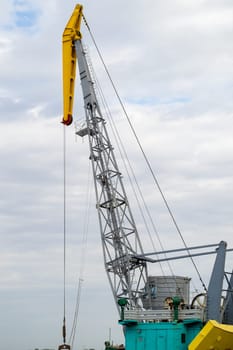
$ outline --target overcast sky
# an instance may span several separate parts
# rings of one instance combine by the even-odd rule
[[[227,241],[229,248],[233,248],[233,62],[233,0],[179,0],[83,1],[85,15],[144,149],[172,210],[188,246]],[[61,333],[63,313],[63,127],[60,122],[62,117],[61,48],[62,33],[76,3],[70,0],[1,0],[0,15],[0,189],[0,329],[1,347],[7,350],[55,349],[62,341]],[[115,306],[104,270],[91,174],[89,177],[89,154],[87,141],[75,137],[74,126],[67,128],[67,334],[71,330],[76,291],[80,269],[84,269],[83,284],[75,348],[80,350],[91,347],[101,350],[110,332],[115,343],[123,342]],[[135,142],[105,79],[104,73],[84,25],[83,36],[92,59],[92,63],[105,91],[119,130],[165,249],[184,247],[173,226]],[[193,277],[192,289],[203,291],[191,263],[173,264],[175,274]],[[214,258],[199,258],[197,263],[206,285]],[[83,116],[80,83],[76,82],[75,119],[80,120]],[[136,222],[146,251],[152,251],[140,217],[136,214]],[[83,237],[88,187],[90,192],[89,232]],[[233,268],[233,252],[225,263],[227,272]],[[130,196],[129,200],[136,213],[135,199]],[[161,275],[158,265],[150,273]]]

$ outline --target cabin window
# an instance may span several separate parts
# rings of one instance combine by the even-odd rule
[[[185,343],[186,341],[186,335],[187,334],[183,333],[181,335],[181,343]]]

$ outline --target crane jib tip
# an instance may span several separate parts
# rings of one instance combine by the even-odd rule
[[[70,114],[68,114],[66,118],[64,116],[62,122],[62,123],[67,126],[71,125],[73,121],[73,116]]]

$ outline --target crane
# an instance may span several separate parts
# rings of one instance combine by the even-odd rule
[[[103,252],[105,267],[107,274],[117,307],[121,311],[117,301],[123,297],[127,300],[128,308],[140,307],[140,297],[145,293],[144,288],[148,279],[147,266],[146,260],[143,256],[143,251],[142,247],[126,193],[114,153],[106,127],[106,123],[97,100],[93,81],[87,61],[85,51],[83,47],[80,30],[80,20],[82,16],[82,5],[77,5],[63,33],[63,77],[64,105],[63,123],[69,126],[72,122],[72,110],[74,91],[74,83],[76,67],[76,57],[78,57],[78,62],[80,77],[84,100],[84,106],[86,117],[86,126],[78,133],[83,136],[88,136],[96,197],[96,205],[98,212]]]
[[[215,335],[220,331],[225,338],[223,345],[218,339],[220,350],[225,346],[231,345],[233,341],[233,328],[232,324],[233,300],[232,294],[233,286],[233,274],[229,273],[227,279],[228,285],[227,289],[226,302],[223,310],[221,306],[222,286],[225,273],[224,271],[225,255],[227,251],[233,251],[233,249],[227,249],[226,242],[222,241],[218,244],[173,250],[164,252],[168,254],[186,250],[186,255],[172,257],[164,259],[159,257],[162,252],[156,252],[156,259],[152,259],[149,254],[144,253],[137,229],[123,183],[122,176],[118,166],[106,126],[106,121],[100,107],[94,86],[94,82],[82,42],[82,35],[80,29],[83,16],[83,5],[77,4],[65,28],[63,35],[63,87],[64,105],[62,123],[66,126],[71,125],[73,120],[73,108],[76,68],[76,61],[78,65],[83,96],[86,121],[82,128],[77,131],[78,136],[88,137],[96,200],[105,268],[120,317],[120,322],[125,328],[126,350],[153,350],[173,350],[202,349],[203,334],[207,333],[203,340],[214,350]],[[160,279],[148,275],[148,262],[158,262],[162,261],[217,253],[217,255],[207,292],[207,305],[203,305],[203,309],[192,307],[193,303],[189,304],[189,279],[181,276],[163,276],[163,289],[166,285],[166,293],[174,293],[167,298],[167,305],[164,310],[164,299],[160,300],[156,289]],[[215,250],[196,254],[190,253],[192,249],[208,248]],[[185,292],[187,301],[182,299],[176,292],[183,288]],[[230,325],[224,328],[218,322],[224,321]],[[216,320],[207,324],[207,332],[203,326],[206,322],[212,319]],[[193,343],[193,338],[199,334],[199,339]],[[69,345],[65,345],[59,349],[69,349]],[[202,327],[204,333],[199,333]],[[189,347],[192,341],[193,346]],[[159,310],[157,301],[159,300]]]

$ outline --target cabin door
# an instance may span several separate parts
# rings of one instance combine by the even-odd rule
[[[134,350],[146,350],[145,345],[145,340],[143,336],[138,336],[137,338],[136,345],[136,349]]]

